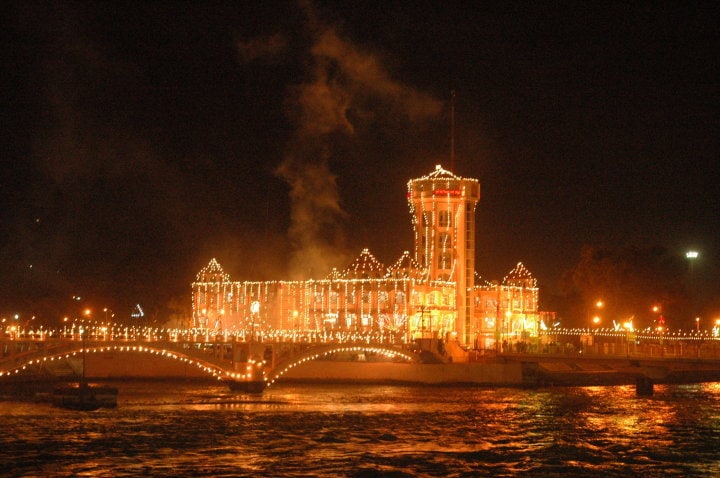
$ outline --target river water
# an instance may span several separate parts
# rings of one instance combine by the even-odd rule
[[[720,476],[720,384],[657,386],[653,397],[636,397],[634,387],[586,387],[525,390],[506,388],[418,387],[371,385],[275,385],[259,396],[232,393],[220,384],[196,382],[156,382],[134,381],[114,384],[120,387],[118,408],[79,413],[53,408],[50,404],[4,396],[0,402],[0,476],[66,477],[74,476],[169,476],[388,477],[422,476],[455,477],[486,476],[599,476],[606,477],[649,476],[703,477]]]

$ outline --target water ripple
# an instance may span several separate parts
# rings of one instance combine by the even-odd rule
[[[0,436],[0,458],[11,476],[174,476],[286,476],[290,477],[331,476],[363,477],[576,476],[626,477],[631,476],[707,477],[720,475],[720,386],[714,384],[658,387],[654,397],[638,398],[631,387],[558,388],[537,390],[367,386],[278,386],[261,396],[235,395],[216,385],[185,383],[174,385],[135,382],[121,385],[121,400],[118,409],[81,414],[55,409],[46,404],[11,400],[0,403],[3,432]]]

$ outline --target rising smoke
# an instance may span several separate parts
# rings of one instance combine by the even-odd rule
[[[331,162],[343,160],[334,156],[333,144],[340,138],[351,140],[364,125],[377,120],[377,110],[410,123],[420,122],[437,117],[442,111],[442,102],[391,78],[378,55],[365,51],[341,35],[338,29],[321,23],[311,5],[305,3],[303,7],[306,15],[305,32],[310,38],[306,63],[305,80],[288,90],[288,116],[293,120],[295,129],[284,158],[275,172],[290,186],[292,224],[288,232],[294,249],[289,272],[292,278],[322,278],[334,267],[342,268],[355,253],[346,249],[342,222],[349,218],[342,206],[336,178],[331,169]],[[263,52],[277,53],[277,46],[285,44],[276,34],[264,41],[252,40],[239,45],[240,57],[256,59]]]

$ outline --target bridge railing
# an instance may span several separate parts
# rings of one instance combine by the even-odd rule
[[[498,351],[505,354],[537,354],[574,356],[581,355],[597,357],[634,357],[691,359],[695,358],[708,359],[720,359],[720,341],[691,339],[665,340],[654,338],[632,338],[620,337],[613,340],[561,340],[542,343],[527,341],[510,342],[502,344]]]
[[[0,364],[10,361],[16,362],[44,351],[75,347],[80,348],[84,339],[87,344],[144,344],[187,351],[192,349],[193,353],[205,356],[218,363],[232,362],[235,358],[230,349],[237,344],[289,344],[305,348],[330,344],[378,344],[413,351],[416,345],[403,334],[377,331],[363,332],[343,330],[265,330],[249,329],[227,330],[189,329],[125,326],[118,325],[97,327],[85,326],[19,332],[0,338]],[[709,332],[694,331],[657,333],[653,331],[635,331],[608,329],[553,329],[542,332],[542,336],[521,340],[504,340],[493,350],[483,351],[469,350],[469,355],[479,361],[485,359],[495,353],[536,353],[568,355],[639,356],[678,358],[720,358],[720,339]]]

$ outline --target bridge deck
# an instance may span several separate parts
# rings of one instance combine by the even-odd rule
[[[182,340],[158,337],[143,337],[139,339],[116,338],[107,340],[99,337],[82,341],[75,337],[0,339],[0,375],[12,371],[16,374],[27,365],[52,357],[68,356],[83,349],[110,352],[130,352],[143,351],[197,363],[216,376],[235,376],[242,373],[248,363],[263,363],[266,380],[275,380],[289,369],[301,363],[334,354],[379,354],[399,361],[421,363],[425,355],[414,349],[415,344],[374,343],[369,341],[343,343],[335,341],[268,341],[213,339],[198,337]],[[471,351],[462,355],[455,354],[436,361],[438,365],[454,368],[465,363],[490,367],[506,365],[523,368],[523,380],[530,382],[536,378],[551,383],[600,383],[642,376],[657,382],[675,382],[720,381],[720,347],[715,340],[704,343],[651,343],[615,342],[580,348],[568,347],[544,347],[541,351],[519,352]],[[432,352],[438,357],[437,349]]]

